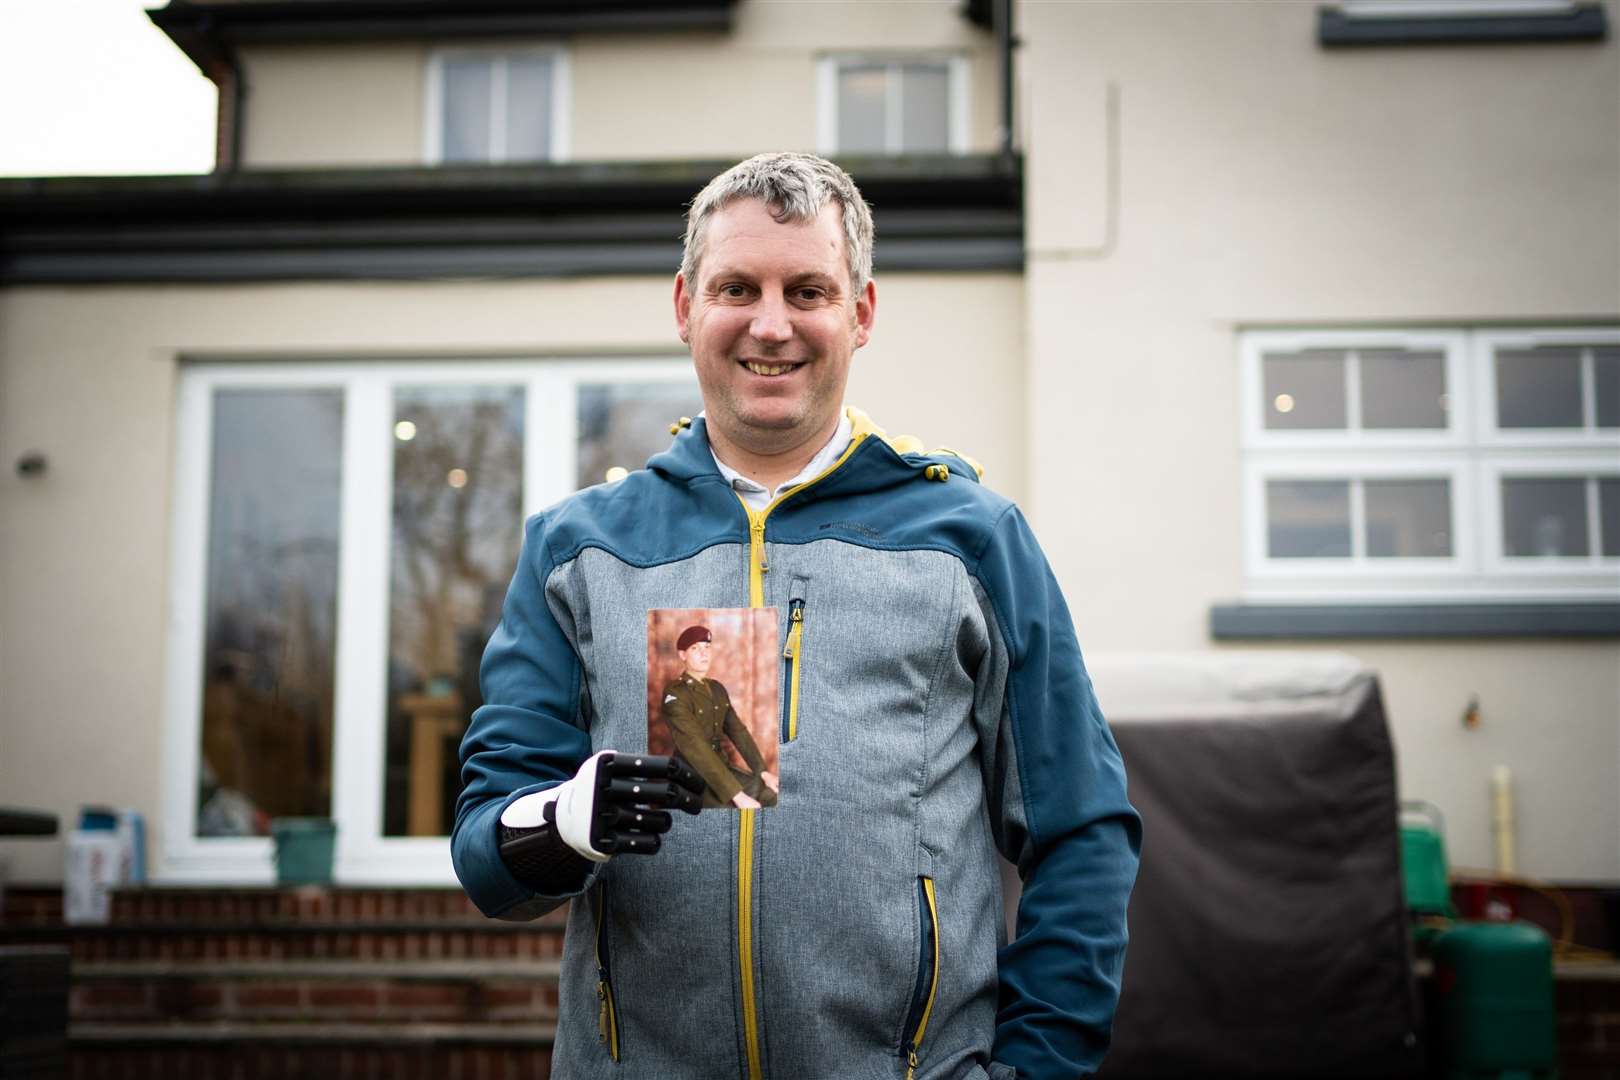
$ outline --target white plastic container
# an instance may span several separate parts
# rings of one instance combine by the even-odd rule
[[[69,924],[103,924],[109,921],[111,909],[111,890],[128,879],[130,865],[130,845],[126,836],[120,834],[114,813],[86,807],[81,813],[80,827],[67,834],[65,846],[64,889],[64,921]]]

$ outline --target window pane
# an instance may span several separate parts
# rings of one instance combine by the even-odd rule
[[[447,162],[489,161],[490,156],[490,129],[491,65],[488,60],[475,59],[447,60],[443,65],[444,91],[442,126],[443,159]]]
[[[882,153],[886,150],[885,129],[887,73],[884,66],[865,65],[841,67],[838,76],[838,150],[845,153]]]
[[[1502,480],[1504,554],[1513,557],[1582,556],[1589,554],[1585,483],[1583,478],[1516,478]]]
[[[1596,425],[1601,428],[1620,428],[1620,347],[1601,347],[1593,349],[1596,402]]]
[[[1495,355],[1498,398],[1498,426],[1502,428],[1543,428],[1578,427],[1583,426],[1579,349],[1543,347],[1531,350],[1504,350]]]
[[[1363,428],[1375,429],[1442,429],[1446,427],[1449,405],[1445,381],[1444,356],[1437,352],[1415,352],[1400,350],[1367,350],[1360,353],[1360,385]]]
[[[1349,483],[1343,480],[1311,481],[1274,481],[1267,481],[1268,552],[1272,558],[1306,558],[1349,557],[1351,553]]]
[[[694,417],[702,410],[702,401],[695,383],[658,382],[581,385],[578,394],[578,422],[579,444],[577,483],[580,488],[603,482],[609,469],[617,467],[628,471],[643,467],[648,458],[670,447],[669,425],[681,416]]]
[[[1345,378],[1345,354],[1343,350],[1312,349],[1299,352],[1266,354],[1263,358],[1265,427],[1274,430],[1303,429],[1343,429],[1346,425]]]
[[[1364,484],[1368,557],[1406,558],[1449,557],[1452,553],[1449,479],[1443,478],[1401,480],[1367,480]]]
[[[201,836],[266,835],[271,816],[329,816],[340,506],[342,397],[338,389],[221,390],[215,392],[210,487],[204,676],[197,830]]]
[[[518,555],[522,532],[522,471],[524,392],[520,387],[438,386],[397,389],[395,397],[394,466],[390,592],[387,740],[384,831],[386,835],[447,835],[459,785],[457,747],[472,710],[481,705],[477,671],[484,646],[498,621],[501,604]]]
[[[552,76],[552,62],[548,57],[514,55],[508,61],[506,154],[508,160],[518,161],[542,160],[551,157],[550,130]]]
[[[944,152],[949,149],[948,114],[949,97],[947,67],[942,65],[907,65],[902,68],[902,108],[901,125],[902,151],[906,153],[931,153]]]
[[[1620,479],[1599,479],[1599,492],[1601,550],[1603,557],[1613,557],[1620,556]]]

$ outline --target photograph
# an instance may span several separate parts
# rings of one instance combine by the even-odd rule
[[[706,781],[703,808],[758,809],[777,805],[780,793],[778,766],[779,716],[778,678],[781,661],[777,638],[778,612],[775,608],[652,609],[647,616],[648,751],[677,757],[692,767]]]

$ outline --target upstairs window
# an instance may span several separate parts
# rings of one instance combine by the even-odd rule
[[[826,57],[821,68],[818,142],[822,153],[857,155],[892,155],[961,153],[966,151],[966,60],[952,57],[889,58],[868,56]]]
[[[555,49],[518,50],[446,50],[433,55],[428,70],[427,155],[430,162],[444,164],[555,161],[566,157],[565,54]]]

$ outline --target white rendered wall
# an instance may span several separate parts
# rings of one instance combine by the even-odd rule
[[[1210,606],[1242,599],[1238,330],[1263,325],[1346,327],[1619,321],[1620,308],[1620,51],[1614,43],[1323,51],[1315,42],[1315,3],[1021,3],[1018,14],[1028,157],[1030,503],[1091,650],[1147,651],[1207,648]],[[1520,778],[1522,870],[1554,878],[1620,878],[1620,646],[1613,641],[1308,642],[1358,655],[1383,671],[1406,797],[1434,800],[1446,811],[1457,862],[1489,862],[1485,776],[1504,763]],[[1119,97],[1117,234],[1110,243],[1106,108],[1111,83]],[[1479,694],[1485,723],[1468,733],[1458,720],[1471,694]]]
[[[637,277],[556,282],[364,284],[186,287],[23,288],[0,291],[0,522],[0,802],[55,812],[69,828],[82,804],[93,802],[143,810],[153,827],[152,851],[161,848],[163,684],[176,378],[180,359],[314,359],[685,355],[672,324],[671,279]],[[880,277],[878,322],[872,343],[856,357],[849,397],[893,433],[915,433],[930,445],[947,444],[982,458],[998,491],[1022,496],[1022,282],[1015,274]],[[62,845],[54,841],[0,841],[12,882],[58,880]],[[10,465],[29,449],[45,453],[49,470],[36,479],[20,479]]]
[[[816,141],[817,61],[824,56],[851,52],[962,57],[968,61],[969,152],[995,150],[1000,78],[993,36],[962,18],[957,0],[772,0],[740,3],[732,32],[653,33],[456,41],[456,47],[562,46],[568,56],[571,160],[642,160],[745,157],[768,149],[814,150]],[[425,42],[381,42],[373,44],[253,46],[242,51],[250,94],[245,107],[243,161],[250,168],[420,164],[424,160],[425,74],[431,49]]]

